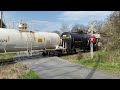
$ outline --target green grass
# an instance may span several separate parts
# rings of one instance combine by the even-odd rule
[[[8,53],[4,54],[0,54],[0,62],[10,61],[15,54],[16,53]]]
[[[31,70],[29,70],[29,71],[24,73],[20,78],[21,79],[40,79],[36,72],[35,72]]]
[[[63,56],[62,58],[71,62],[79,64],[85,66],[89,68],[97,68],[95,69],[107,72],[111,72],[109,73],[120,75],[120,50],[108,51],[110,52],[106,51],[102,51],[104,50],[100,51],[94,52],[94,57],[92,60],[90,57],[90,53],[82,53],[82,57],[81,59],[77,58],[79,54],[77,55]]]
[[[88,67],[91,68],[95,68],[99,70],[110,72],[116,74],[120,74],[120,64],[118,63],[114,63],[104,62],[100,62],[96,60],[92,60],[88,59],[89,60],[82,60],[78,62],[78,63]]]

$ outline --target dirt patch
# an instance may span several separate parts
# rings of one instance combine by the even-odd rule
[[[21,76],[24,75],[22,74],[28,71],[28,69],[25,65],[19,64],[11,64],[13,65],[1,66],[0,67],[0,79],[17,79]]]

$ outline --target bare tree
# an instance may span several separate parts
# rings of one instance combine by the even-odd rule
[[[59,34],[57,35],[61,35],[60,31],[56,30],[52,32]]]
[[[62,26],[60,30],[61,32],[65,32],[69,31],[69,29],[67,25],[68,24],[62,24]]]
[[[75,24],[72,28],[71,32],[72,32],[85,33],[87,29],[87,27],[85,25],[81,24]]]

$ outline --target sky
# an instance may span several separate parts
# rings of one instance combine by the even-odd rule
[[[3,11],[3,19],[5,22],[8,28],[13,28],[18,29],[18,26],[21,21],[27,23],[28,25],[28,30],[38,31],[45,32],[43,31],[51,32],[57,30],[59,31],[62,25],[62,24],[66,24],[69,28],[70,30],[72,26],[76,24],[81,24],[86,25],[90,22],[96,20],[102,21],[106,19],[112,12],[113,11]]]

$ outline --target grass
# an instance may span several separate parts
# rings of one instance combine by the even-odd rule
[[[28,68],[24,65],[20,64],[9,64],[11,65],[0,66],[0,79],[39,79],[39,78],[36,72],[33,71]]]
[[[114,74],[120,75],[120,50],[108,51],[110,52],[102,50],[100,51],[94,52],[94,57],[92,60],[90,57],[90,53],[81,53],[82,55],[81,54],[79,59],[78,56],[80,54],[75,55],[63,56],[62,58],[71,62],[86,66],[86,67],[91,68],[97,68],[95,69],[107,72]]]
[[[20,64],[9,64],[11,65],[0,66],[0,79],[39,79],[39,77],[36,72],[33,71],[28,68],[24,65]],[[13,56],[16,54],[14,53],[8,53],[4,54],[1,54],[0,57],[0,62],[11,61]]]
[[[29,70],[23,74],[20,78],[23,79],[40,79],[36,72],[32,71],[33,70]]]
[[[3,62],[12,60],[12,57],[16,54],[14,53],[8,53],[4,54],[0,54],[0,62]]]

